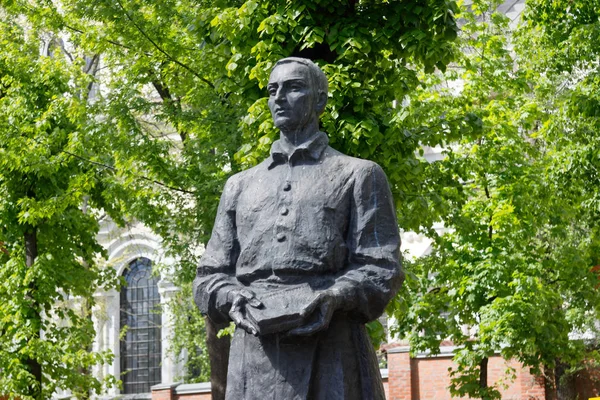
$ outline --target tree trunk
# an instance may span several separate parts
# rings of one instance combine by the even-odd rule
[[[558,362],[554,371],[554,378],[556,390],[556,400],[573,400],[577,398],[577,394],[575,390],[575,383],[574,376],[568,373],[566,364]]]
[[[480,365],[480,373],[479,382],[480,388],[487,388],[488,386],[488,361],[489,361],[488,357],[486,357],[481,360]]]
[[[90,304],[87,300],[83,299],[83,302],[81,310],[82,314],[88,319],[92,320],[92,312]],[[77,398],[81,400],[87,400],[91,399],[91,393],[88,391],[83,391],[79,393]],[[92,372],[90,366],[84,366],[80,368],[80,372],[82,376],[90,376]],[[94,352],[92,346],[90,345],[87,350],[90,353]]]
[[[207,338],[207,346],[211,369],[211,377],[210,375],[212,398],[214,400],[225,400],[225,391],[227,383],[227,374],[230,345],[230,337],[226,336],[219,338],[216,336],[220,329],[227,327],[227,324],[223,325],[215,325],[209,318],[205,318],[205,322]]]
[[[81,308],[82,317],[83,316],[89,320],[93,325],[92,316],[92,309],[91,304],[87,299],[82,299]],[[89,196],[84,196],[81,210],[84,215],[87,214],[88,204],[88,200]],[[91,375],[91,368],[88,366],[84,366],[80,368],[80,372],[82,376],[87,376]],[[87,400],[91,398],[91,394],[89,391],[85,391],[78,394],[78,398],[82,400]],[[86,269],[90,269],[88,263],[84,260],[82,263],[82,267]],[[90,345],[87,350],[91,354],[93,351],[92,345]],[[92,68],[95,60],[97,60],[95,55],[90,68]]]
[[[30,268],[32,267],[37,257],[37,241],[36,228],[32,227],[25,234],[26,266]],[[30,388],[30,395],[37,399],[41,399],[42,377],[42,371],[40,363],[35,359],[28,358],[26,361],[29,371],[33,376],[38,385]],[[41,323],[41,317],[39,307],[33,296],[36,290],[35,281],[30,284],[31,293],[30,304],[31,310],[30,319],[34,327],[37,327],[37,331],[34,331],[32,339],[39,339]]]

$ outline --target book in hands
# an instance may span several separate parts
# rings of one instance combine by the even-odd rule
[[[265,335],[275,333],[284,332],[303,325],[310,316],[311,313],[306,313],[307,307],[317,298],[318,294],[307,284],[303,284],[280,288],[274,288],[266,292],[256,292],[257,297],[262,303],[262,307],[258,307],[246,306],[246,317],[258,327],[260,335]]]

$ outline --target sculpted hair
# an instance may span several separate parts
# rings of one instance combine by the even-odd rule
[[[312,60],[304,58],[296,57],[288,57],[280,60],[276,62],[272,69],[273,70],[278,66],[283,64],[292,63],[298,63],[304,65],[308,68],[310,76],[311,83],[317,87],[317,93],[325,93],[325,102],[323,105],[323,109],[319,110],[319,113],[322,112],[325,107],[327,101],[328,87],[328,82],[327,78],[325,74]]]

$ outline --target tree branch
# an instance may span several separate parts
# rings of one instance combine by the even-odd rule
[[[490,243],[493,237],[493,229],[492,225],[493,217],[493,212],[490,212],[490,217],[488,225],[488,237],[490,241]],[[483,186],[486,197],[489,200],[491,200],[491,195],[489,190],[488,185],[487,179],[484,172],[483,177],[483,182],[484,180]],[[480,146],[482,141],[482,140],[481,137],[478,141]]]
[[[125,49],[128,50],[132,50],[131,47],[125,45],[117,41],[116,41],[109,39],[105,39],[103,38],[102,40],[106,41],[106,42]],[[65,28],[74,32],[81,34],[85,34],[85,32],[80,29],[74,27],[69,25],[65,24]],[[150,54],[146,53],[147,56],[150,56]]]
[[[152,79],[152,84],[164,102],[167,102],[176,107],[177,111],[181,114],[181,102],[174,100],[168,87],[168,86],[164,85],[158,78],[153,80]],[[185,145],[187,137],[187,132],[186,132],[175,127],[180,137],[183,144]]]
[[[133,18],[127,11],[120,0],[115,1],[123,11],[125,15],[139,32],[161,53],[170,60],[194,75],[194,76],[207,85],[212,89],[216,89],[213,83],[209,81],[205,78],[200,75],[190,67],[176,59],[169,54],[150,37]]]
[[[158,185],[166,188],[172,190],[188,194],[195,194],[195,192],[172,186],[151,178],[142,175],[136,174],[131,174],[135,177]],[[114,171],[118,171],[115,167],[98,162],[91,160],[79,155],[70,152],[65,150],[63,150],[64,153],[70,156],[86,162],[91,164],[97,166]]]

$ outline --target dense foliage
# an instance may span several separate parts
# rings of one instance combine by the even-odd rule
[[[446,211],[442,218],[445,228],[441,234],[429,233],[433,241],[430,255],[408,264],[408,277],[403,293],[389,309],[398,318],[397,333],[409,336],[413,351],[438,352],[442,340],[451,339],[459,348],[453,357],[458,366],[453,370],[451,390],[455,395],[468,395],[480,398],[499,398],[499,385],[486,381],[487,358],[498,352],[507,359],[515,358],[538,373],[549,373],[560,363],[576,369],[586,357],[592,357],[581,338],[594,336],[599,309],[598,277],[593,267],[598,264],[598,235],[596,191],[589,183],[597,170],[592,152],[597,155],[597,134],[579,112],[574,114],[572,105],[582,106],[581,99],[574,101],[576,93],[562,94],[569,81],[550,66],[549,61],[558,62],[553,50],[530,45],[544,41],[536,27],[524,26],[515,37],[507,17],[495,11],[500,2],[476,1],[460,15],[464,20],[458,44],[465,51],[448,73],[431,76],[427,84],[408,97],[406,113],[416,126],[427,126],[445,147],[445,158],[427,167],[432,195],[439,199]],[[530,18],[545,7],[532,7]],[[575,131],[586,132],[585,140],[576,137]]]
[[[600,103],[598,97],[598,90],[600,86],[600,71],[598,67],[599,48],[596,44],[600,34],[600,10],[592,1],[555,1],[550,4],[539,1],[531,1],[530,7],[524,15],[525,23],[518,47],[527,63],[527,67],[541,75],[537,89],[542,99],[541,104],[551,116],[541,130],[555,144],[556,156],[556,179],[560,179],[563,186],[570,189],[569,196],[582,196],[582,207],[589,213],[584,217],[591,219],[590,223],[597,222],[600,200],[598,188],[599,146]]]
[[[72,155],[80,152],[88,137],[89,115],[86,107],[88,79],[82,59],[72,63],[62,55],[58,42],[24,29],[23,22],[2,18],[0,25],[0,368],[0,394],[22,399],[48,399],[56,390],[67,389],[83,398],[92,392],[101,393],[104,383],[89,374],[90,366],[111,360],[111,355],[90,352],[95,333],[90,315],[95,287],[109,284],[110,276],[104,276],[96,265],[96,255],[103,252],[96,240],[98,225],[95,215],[82,209],[84,202],[99,208],[95,184],[98,172]]]

